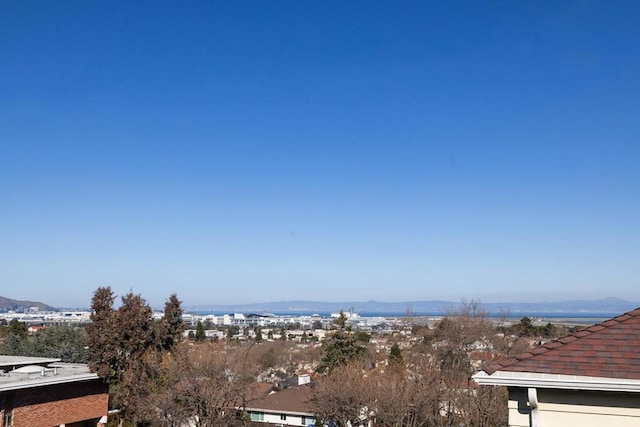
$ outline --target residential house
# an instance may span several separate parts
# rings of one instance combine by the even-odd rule
[[[250,420],[256,425],[265,425],[286,426],[290,425],[301,426],[311,426],[315,425],[315,419],[310,409],[309,400],[311,396],[311,391],[309,383],[298,386],[291,387],[278,391],[272,391],[247,403],[245,410]]]
[[[72,427],[106,426],[108,410],[108,385],[94,373],[90,372],[87,365],[81,364],[60,363],[60,359],[0,355],[0,419],[3,427],[63,426]]]
[[[509,393],[508,409],[510,426],[556,427],[577,426],[587,427],[594,426],[623,427],[640,425],[640,308],[559,339],[547,343],[515,357],[503,360],[476,374],[473,379],[481,385],[495,385],[508,387]]]

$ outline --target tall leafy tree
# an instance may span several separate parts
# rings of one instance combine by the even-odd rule
[[[141,357],[145,352],[154,345],[156,338],[155,331],[153,325],[153,311],[141,295],[130,292],[121,298],[121,306],[117,309],[118,341],[118,345],[120,350],[119,369],[126,369],[126,365]]]
[[[164,309],[164,315],[161,324],[159,340],[160,348],[164,350],[171,350],[180,340],[185,327],[182,319],[183,311],[181,304],[176,294],[172,294],[166,302]]]
[[[115,298],[110,287],[101,287],[95,291],[92,301],[92,322],[87,328],[87,341],[90,351],[90,366],[101,376],[110,382],[113,401],[120,408],[124,417],[137,422],[139,412],[144,412],[145,399],[155,391],[146,386],[158,386],[152,379],[156,377],[159,369],[158,364],[168,352],[176,347],[183,329],[181,304],[176,295],[171,295],[166,303],[163,319],[154,322],[152,309],[141,295],[130,292],[121,298],[121,305],[115,310],[113,306]]]
[[[90,360],[89,365],[91,369],[98,373],[98,375],[108,380],[118,376],[117,367],[119,365],[117,361],[120,356],[120,352],[117,334],[118,323],[116,314],[113,308],[115,296],[111,288],[107,287],[100,287],[94,292],[91,305],[92,312],[90,316],[92,323],[86,326],[87,336],[87,342],[90,354]]]
[[[346,317],[341,310],[339,317],[334,322],[338,329],[323,343],[323,356],[317,369],[318,373],[329,373],[335,368],[363,358],[367,352],[365,347],[361,345],[357,334],[354,334],[346,324]]]
[[[124,372],[150,349],[155,348],[167,350],[174,346],[181,331],[181,321],[182,310],[177,296],[173,295],[169,298],[165,307],[166,317],[162,319],[159,326],[153,321],[153,312],[151,308],[141,295],[131,292],[121,297],[121,306],[116,310],[113,306],[115,297],[110,287],[101,287],[96,290],[92,299],[92,312],[91,317],[92,323],[87,326],[87,341],[90,353],[90,367],[101,376],[115,383],[119,382]]]

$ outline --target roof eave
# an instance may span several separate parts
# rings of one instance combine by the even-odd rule
[[[601,391],[612,392],[623,392],[640,393],[640,380],[597,377],[578,376],[554,374],[545,374],[526,372],[500,371],[495,371],[490,375],[483,371],[481,371],[472,376],[474,381],[480,385],[488,385],[514,387],[537,388]]]
[[[62,376],[58,378],[51,379],[51,377],[44,377],[44,379],[35,379],[19,381],[13,381],[2,384],[0,384],[0,392],[32,388],[54,385],[64,384],[76,382],[80,382],[99,379],[99,376],[95,373],[88,373],[86,374],[78,374],[66,377]]]
[[[270,408],[247,407],[242,408],[247,411],[258,412],[273,414],[282,414],[296,416],[304,416],[311,417],[315,415],[310,412],[296,411],[276,409]]]

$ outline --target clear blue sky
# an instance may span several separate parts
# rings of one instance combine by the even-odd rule
[[[374,300],[479,299],[486,302],[616,297],[640,301],[640,1],[465,2],[285,1],[170,2],[156,1],[14,1],[0,3],[0,296],[38,300],[59,306],[87,306],[96,287],[109,284],[120,296],[131,289],[158,306],[174,291],[186,305],[291,300]]]

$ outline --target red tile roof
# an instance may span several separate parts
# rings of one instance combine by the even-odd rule
[[[496,371],[528,372],[627,379],[640,379],[640,307],[634,310],[601,323],[587,328],[570,335],[550,342],[527,352],[491,365],[486,371],[489,375]]]

